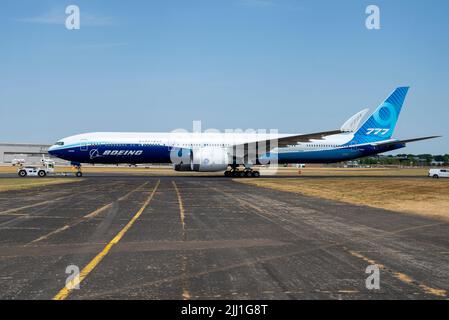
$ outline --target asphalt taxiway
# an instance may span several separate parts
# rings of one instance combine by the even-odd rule
[[[87,176],[78,182],[0,193],[0,299],[335,299],[447,299],[449,287],[449,223],[422,217],[255,187],[236,182],[231,179],[211,177],[181,177],[113,176]],[[366,288],[366,267],[376,264],[380,271],[380,289]],[[66,281],[74,267],[80,270],[80,277],[67,288]],[[79,283],[79,289],[69,287]]]

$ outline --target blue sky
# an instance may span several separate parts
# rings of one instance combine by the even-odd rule
[[[228,129],[233,128],[274,128],[286,133],[336,129],[351,115],[365,107],[373,109],[397,86],[411,85],[395,134],[399,139],[440,133],[444,137],[434,141],[411,144],[403,151],[418,153],[449,153],[449,1],[337,1],[225,0],[115,1],[106,0],[36,1],[2,1],[0,16],[0,141],[27,142],[53,142],[62,137],[88,131],[169,131],[179,128],[191,129],[193,120],[201,120],[204,128]],[[65,27],[65,6],[77,4],[81,11],[81,30],[68,31]],[[365,29],[365,7],[370,4],[379,5],[381,12],[381,30]]]

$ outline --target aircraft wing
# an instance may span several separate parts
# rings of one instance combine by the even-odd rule
[[[282,136],[276,139],[273,139],[254,141],[242,144],[237,144],[233,146],[229,147],[229,153],[232,153],[233,157],[239,159],[246,158],[251,159],[255,159],[256,153],[260,155],[261,154],[268,152],[275,148],[281,147],[285,147],[291,145],[295,145],[298,143],[308,142],[311,140],[318,140],[330,135],[342,133],[342,130],[334,130],[330,131],[326,131],[307,134],[293,135],[286,136]]]
[[[278,139],[272,139],[256,141],[240,144],[235,145],[232,147],[245,147],[249,145],[258,145],[265,144],[268,146],[273,145],[277,143],[276,147],[285,147],[289,145],[294,145],[298,143],[304,142],[308,142],[311,140],[318,140],[330,135],[342,133],[342,130],[334,130],[330,131],[319,132],[308,134],[292,135],[276,138]]]
[[[284,137],[278,138],[277,141],[277,147],[285,147],[291,145],[296,145],[297,143],[301,143],[308,142],[311,140],[317,140],[322,139],[327,136],[341,133],[344,131],[340,130],[334,130],[330,131],[319,132],[308,134],[295,135]],[[261,141],[264,142],[272,142],[269,140],[265,141]],[[277,140],[271,140],[274,142]],[[260,141],[256,142],[260,144]]]

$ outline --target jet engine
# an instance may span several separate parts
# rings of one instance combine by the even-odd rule
[[[193,150],[192,155],[192,170],[195,171],[204,172],[223,171],[227,169],[229,163],[227,150],[224,148],[210,147],[206,147]]]
[[[201,148],[195,149],[190,152],[190,159],[183,159],[183,163],[175,164],[174,167],[174,171],[191,171],[206,172],[225,171],[227,168],[229,163],[228,158],[228,154],[225,148],[211,147],[205,147]]]

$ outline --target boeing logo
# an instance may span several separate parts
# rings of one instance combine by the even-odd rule
[[[102,156],[108,156],[106,155],[117,156],[128,156],[135,155],[137,156],[142,154],[143,152],[143,150],[105,150]]]
[[[91,159],[97,158],[102,156],[99,153],[98,149],[93,149],[89,152],[90,158]]]
[[[93,159],[106,156],[134,156],[132,155],[138,156],[142,154],[144,150],[105,150],[102,155],[97,149],[93,149],[89,152],[90,158],[91,159]]]

